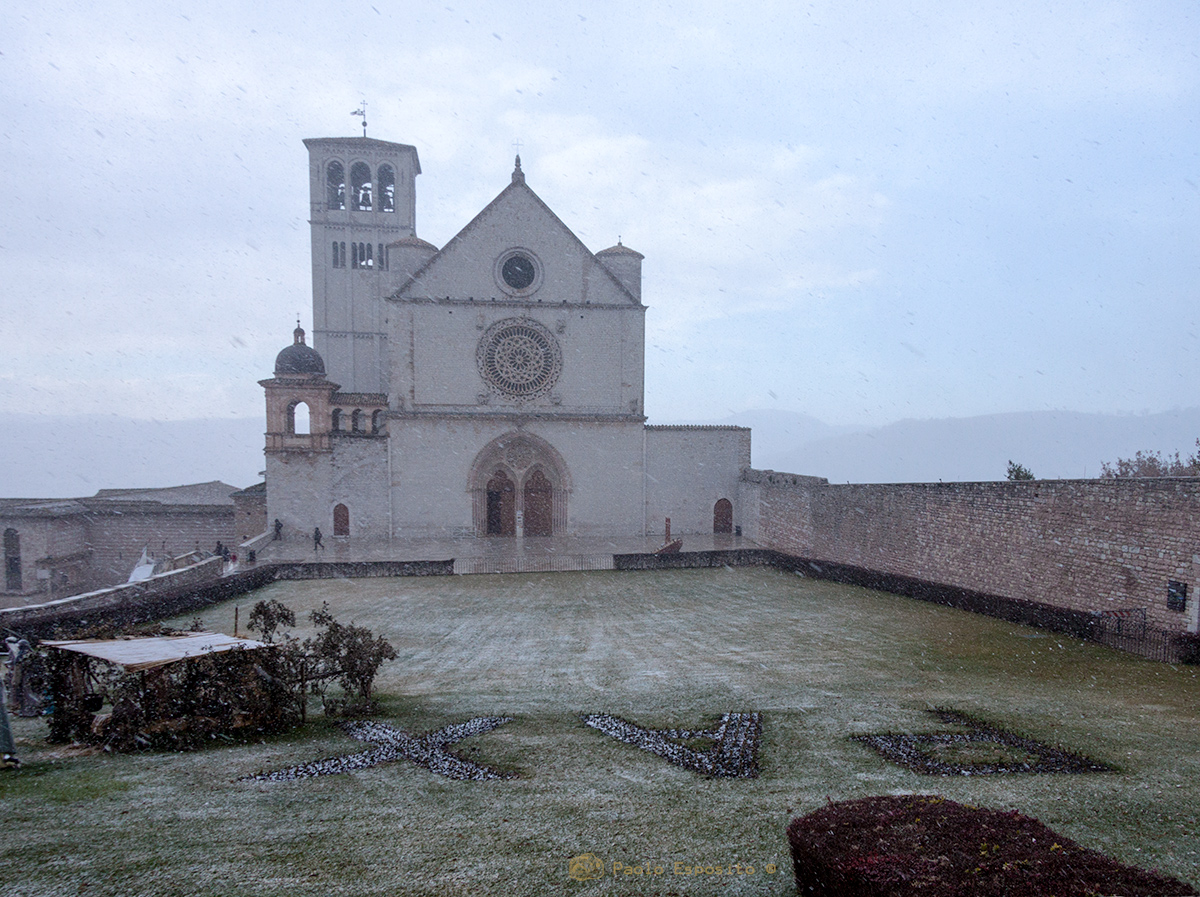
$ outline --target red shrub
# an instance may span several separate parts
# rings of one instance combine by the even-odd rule
[[[793,821],[787,830],[799,893],[824,897],[1089,897],[1120,894],[1124,897],[1164,897],[1196,894],[1195,888],[1181,881],[1128,866],[1080,846],[1033,819],[1019,814],[969,807],[934,796],[875,797],[833,804]]]

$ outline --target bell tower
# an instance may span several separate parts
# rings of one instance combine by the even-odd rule
[[[388,355],[383,295],[390,263],[389,243],[415,236],[415,178],[421,171],[416,147],[364,137],[305,139],[309,160],[313,287],[313,346],[323,357],[329,377],[351,393],[386,393]]]

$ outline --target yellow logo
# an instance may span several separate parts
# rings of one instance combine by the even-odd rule
[[[571,879],[578,881],[587,881],[602,878],[604,874],[604,862],[592,853],[585,853],[569,860],[568,874]]]

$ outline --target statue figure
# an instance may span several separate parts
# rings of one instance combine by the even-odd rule
[[[0,676],[0,768],[13,768],[19,765],[19,761],[16,756],[16,750],[7,709],[6,693],[4,683],[4,676]],[[12,643],[17,640],[9,638],[7,642]],[[10,657],[13,645],[9,643]]]
[[[34,666],[37,656],[28,640],[9,636],[6,640],[8,651],[7,663],[8,671],[6,677],[10,691],[9,706],[13,712],[23,717],[37,716],[40,711],[41,699],[34,691]]]

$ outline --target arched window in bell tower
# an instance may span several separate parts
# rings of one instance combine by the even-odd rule
[[[355,162],[351,168],[351,196],[354,210],[371,211],[373,207],[372,185],[370,168],[365,162]]]
[[[328,163],[326,171],[326,183],[327,207],[332,210],[338,210],[345,209],[345,174],[343,165],[336,160]]]
[[[288,404],[286,425],[288,435],[310,435],[310,410],[308,404],[299,400]]]
[[[391,213],[395,211],[395,171],[390,165],[384,164],[378,168],[378,184],[380,211],[386,213]]]

